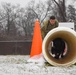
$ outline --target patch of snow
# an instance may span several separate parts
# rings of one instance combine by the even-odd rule
[[[44,65],[46,61],[43,56],[42,54],[38,54],[40,55],[36,55],[32,57],[31,57],[26,61],[29,63],[35,63],[39,65]]]
[[[75,65],[69,66],[71,67],[68,67],[64,68],[66,67],[61,67],[47,66],[46,64],[44,65],[38,65],[35,61],[35,63],[32,62],[30,63],[26,61],[29,59],[29,56],[25,56],[24,54],[24,56],[20,55],[14,55],[16,56],[12,55],[8,55],[6,56],[0,56],[0,75],[76,75],[76,66]]]

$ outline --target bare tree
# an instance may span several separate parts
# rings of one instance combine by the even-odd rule
[[[76,8],[75,10],[74,6],[70,5],[68,7],[67,13],[68,11],[68,20],[69,18],[71,22],[72,20],[75,21],[76,21]]]
[[[35,5],[35,3],[34,2],[30,2],[31,7],[30,5],[29,7],[31,11],[32,9],[32,11],[36,16],[37,19],[39,19],[40,23],[43,23],[44,19],[48,16],[49,12],[49,11],[51,8],[51,6],[52,2],[49,2],[49,1],[45,3],[44,3],[40,1],[39,2],[39,3]]]
[[[74,22],[75,24],[75,31],[76,29],[76,10],[73,5],[69,5],[68,8],[67,13],[68,11],[67,17],[68,15],[68,21]]]
[[[6,29],[7,35],[8,35],[12,34],[11,31],[12,33],[12,28],[15,28],[13,30],[13,35],[15,35],[16,31],[15,22],[14,22],[16,18],[15,7],[16,6],[13,6],[9,3],[3,3],[2,5],[4,12],[3,16],[4,14],[4,20],[5,18],[4,22],[6,23]]]
[[[65,0],[58,0],[58,2],[55,0],[53,0],[56,4],[58,8],[56,9],[58,9],[57,12],[58,13],[60,14],[58,15],[61,21],[67,22],[65,21],[67,21],[66,18],[66,11]]]
[[[32,30],[33,32],[32,28],[33,30],[32,24],[33,26],[32,22],[33,23],[35,17],[33,16],[35,16],[34,13],[31,12],[31,10],[22,8],[19,8],[17,11],[17,17],[18,15],[17,20],[16,26],[17,25],[19,29],[20,30],[24,32],[25,37],[29,37],[28,36],[30,37],[31,35]],[[22,29],[23,30],[21,30],[21,29]]]

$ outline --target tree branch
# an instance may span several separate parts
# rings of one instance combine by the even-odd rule
[[[64,21],[66,21],[66,19],[64,13],[61,8],[59,4],[58,4],[56,0],[53,1],[56,3],[60,10]],[[63,0],[63,1],[64,1],[65,0]]]

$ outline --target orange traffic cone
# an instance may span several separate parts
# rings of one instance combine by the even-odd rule
[[[31,49],[30,57],[32,57],[36,55],[40,55],[42,52],[42,40],[40,28],[40,24],[38,20],[36,20],[35,24],[33,37]]]

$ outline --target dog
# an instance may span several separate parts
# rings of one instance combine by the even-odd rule
[[[53,41],[53,47],[51,49],[51,53],[54,54],[55,54],[55,58],[58,59],[59,59],[59,55],[60,57],[60,54],[62,59],[64,57],[63,52],[64,54],[65,44],[65,43],[63,39],[59,38],[55,38]]]

